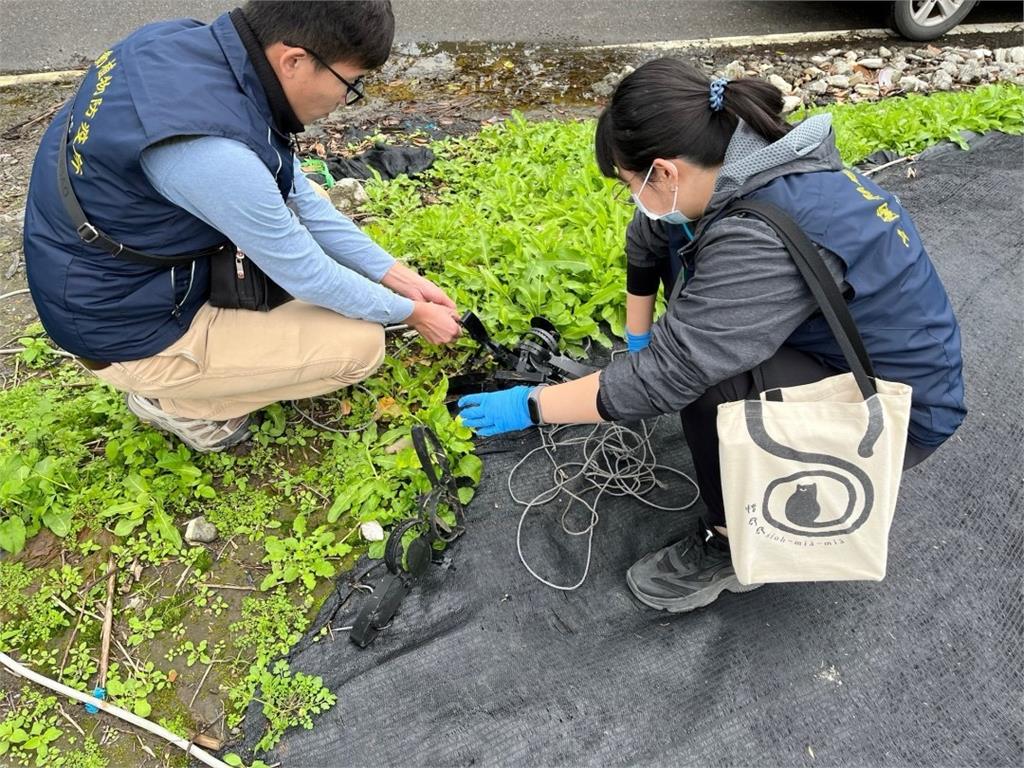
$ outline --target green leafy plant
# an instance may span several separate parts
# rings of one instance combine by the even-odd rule
[[[336,696],[323,686],[322,678],[291,671],[287,662],[282,660],[275,663],[272,670],[264,670],[260,677],[260,688],[262,699],[257,699],[262,705],[263,714],[267,721],[267,730],[256,746],[257,750],[266,751],[275,746],[288,727],[301,726],[308,730],[313,728],[313,716],[331,708],[337,701]]]
[[[901,155],[915,154],[942,140],[948,140],[967,150],[968,144],[961,132],[968,131],[982,133],[994,130],[1017,134],[1024,132],[1024,89],[1009,82],[983,86],[971,91],[935,93],[930,95],[912,94],[904,98],[832,106],[794,113],[792,119],[797,120],[813,114],[828,113],[832,115],[839,151],[846,163],[853,164],[860,162],[876,151],[886,149]]]
[[[318,578],[331,578],[337,571],[331,559],[343,557],[352,551],[352,546],[342,541],[335,541],[335,534],[325,526],[321,526],[307,535],[305,518],[301,515],[293,521],[293,536],[285,538],[270,537],[265,541],[266,555],[263,561],[271,565],[271,571],[260,584],[260,589],[267,590],[281,584],[289,584],[299,580],[308,591],[314,588]]]
[[[109,697],[116,704],[132,711],[141,717],[148,717],[153,710],[148,698],[153,692],[162,690],[168,686],[167,676],[164,672],[157,670],[152,662],[145,662],[139,670],[123,668],[116,662],[112,662],[108,671],[106,683],[106,690]]]
[[[18,343],[22,345],[22,349],[18,356],[21,362],[30,368],[35,369],[44,368],[56,358],[57,354],[53,347],[46,341],[44,329],[40,323],[34,323],[25,328],[24,335],[18,339]]]
[[[0,757],[7,756],[19,764],[41,766],[49,764],[51,746],[62,734],[62,730],[56,726],[57,716],[54,712],[57,697],[36,694],[28,688],[24,688],[21,695],[22,701],[0,721]]]
[[[245,598],[242,605],[242,619],[230,626],[239,655],[231,667],[240,678],[228,693],[233,707],[227,718],[230,727],[237,725],[255,694],[263,673],[273,661],[284,655],[299,640],[309,624],[307,613],[313,601],[309,596],[299,605],[290,600],[281,586],[266,596]]]
[[[128,622],[130,633],[127,638],[128,646],[138,646],[146,640],[153,639],[158,632],[164,629],[163,619],[153,616],[155,610],[148,606],[142,616],[133,614],[128,617]]]

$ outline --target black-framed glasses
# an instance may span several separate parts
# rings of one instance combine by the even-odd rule
[[[365,96],[365,76],[361,75],[351,82],[336,71],[326,62],[326,60],[314,51],[304,46],[296,45],[283,41],[282,42],[286,45],[300,48],[315,59],[333,75],[338,80],[347,87],[345,105],[350,106],[356,103]]]

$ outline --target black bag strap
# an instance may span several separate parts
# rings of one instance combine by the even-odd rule
[[[796,264],[836,339],[864,398],[869,400],[877,391],[874,381],[875,373],[861,336],[835,281],[821,257],[817,248],[790,216],[776,206],[761,201],[739,200],[730,204],[723,213],[722,217],[742,213],[751,214],[769,225],[779,237]]]
[[[70,108],[66,128],[62,135],[58,153],[57,172],[57,183],[60,196],[74,228],[83,242],[105,250],[116,258],[149,266],[168,268],[192,263],[197,257],[212,255],[228,246],[221,246],[199,254],[172,256],[158,256],[137,251],[114,240],[88,221],[72,186],[67,164],[67,140],[72,127],[74,109]]]

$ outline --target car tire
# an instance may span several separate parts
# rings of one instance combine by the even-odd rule
[[[910,0],[895,0],[892,10],[892,24],[896,31],[905,38],[915,41],[926,41],[934,39],[944,34],[959,24],[970,12],[976,4],[977,0]]]

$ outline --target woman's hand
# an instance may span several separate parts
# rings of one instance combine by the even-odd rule
[[[626,302],[626,339],[629,353],[637,352],[647,347],[651,339],[651,331],[655,302],[655,295],[644,296],[632,294],[627,291]]]
[[[627,330],[626,335],[627,346],[629,352],[638,352],[649,346],[651,338],[651,331],[639,334],[634,334]]]
[[[528,409],[527,400],[532,388],[522,385],[501,391],[468,395],[459,399],[458,405],[463,423],[476,431],[479,435],[487,437],[524,429],[533,425]]]

